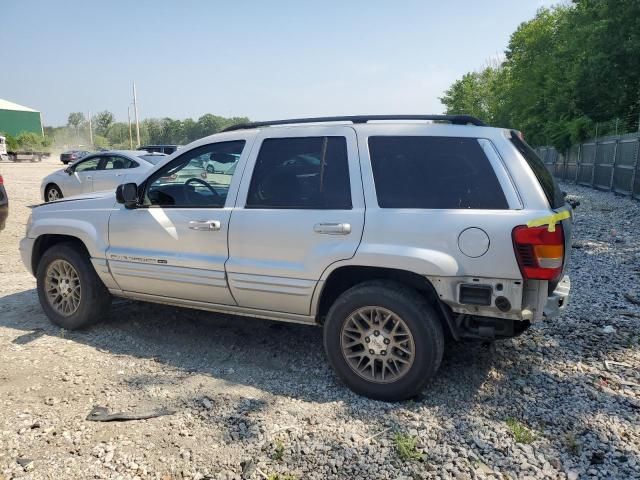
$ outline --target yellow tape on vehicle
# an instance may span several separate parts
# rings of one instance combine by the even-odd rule
[[[539,218],[532,220],[527,223],[527,227],[536,227],[541,226],[548,225],[548,232],[555,232],[555,227],[557,223],[563,220],[571,217],[571,213],[568,209],[563,211],[549,216]]]

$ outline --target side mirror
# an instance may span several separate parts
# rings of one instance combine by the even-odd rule
[[[73,170],[72,166],[69,166],[65,168],[64,171],[66,173],[69,175],[71,175],[73,174]]]
[[[136,208],[138,204],[137,191],[137,187],[136,183],[126,183],[118,186],[116,190],[116,201],[121,204],[124,204],[125,208],[130,209]]]

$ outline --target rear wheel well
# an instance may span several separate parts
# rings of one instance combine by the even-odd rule
[[[362,266],[345,266],[334,270],[326,280],[318,303],[317,316],[318,322],[322,324],[331,306],[340,295],[357,284],[373,280],[391,280],[409,287],[417,291],[426,298],[429,303],[433,305],[440,318],[444,331],[451,331],[441,308],[449,308],[445,305],[442,305],[432,284],[426,277],[413,272],[398,269]]]
[[[89,253],[86,247],[82,241],[76,237],[67,235],[51,234],[46,234],[38,237],[33,246],[31,263],[33,273],[37,272],[38,265],[44,253],[56,244],[63,243],[69,243],[75,246],[80,251],[90,257]]]

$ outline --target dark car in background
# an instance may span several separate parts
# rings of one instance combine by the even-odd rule
[[[169,155],[173,153],[181,147],[181,145],[143,145],[138,148],[138,150],[145,150],[151,153],[163,153]]]
[[[0,171],[0,231],[4,229],[5,227],[6,220],[8,216],[8,199],[6,191],[4,187],[4,183],[3,178]]]
[[[81,150],[69,150],[64,152],[60,154],[60,159],[63,164],[67,164],[72,163],[86,156],[92,152]]]

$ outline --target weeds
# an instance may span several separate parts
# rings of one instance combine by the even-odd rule
[[[536,434],[532,431],[527,428],[523,423],[518,420],[514,418],[507,418],[506,423],[507,426],[512,433],[516,442],[518,443],[529,444],[536,440]]]
[[[280,474],[274,473],[269,475],[268,474],[267,480],[297,480],[296,477],[290,474]]]
[[[394,444],[400,458],[405,461],[419,461],[423,459],[423,455],[417,448],[417,444],[418,438],[401,433],[397,433],[394,438]]]
[[[577,438],[574,432],[570,432],[565,435],[565,445],[569,452],[577,456],[580,454],[582,445],[580,441]]]
[[[283,459],[284,455],[284,449],[285,449],[284,445],[282,441],[278,439],[276,439],[274,443],[275,443],[274,448],[274,452],[272,456],[272,459],[277,461],[281,461]]]

